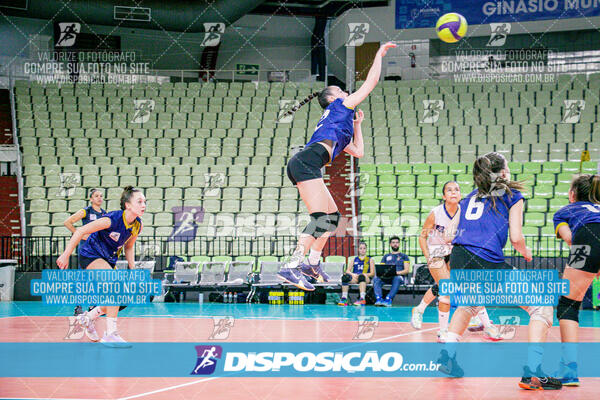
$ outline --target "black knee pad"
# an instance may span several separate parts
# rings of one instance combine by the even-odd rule
[[[125,309],[126,308],[128,307],[125,305],[123,305],[119,307],[119,311],[121,311]]]
[[[577,301],[569,299],[564,296],[561,296],[558,303],[557,310],[557,318],[560,320],[570,320],[574,321],[579,322],[579,309],[581,305],[581,301]]]
[[[438,295],[439,297],[439,288],[438,284],[434,284],[431,288],[432,292],[433,295],[437,297]]]
[[[329,214],[327,214],[329,218],[329,224],[328,231],[330,232],[334,232],[337,228],[338,227],[341,216],[341,215],[337,210],[336,212]]]
[[[366,276],[364,274],[360,274],[358,277],[358,281],[359,283],[364,282],[366,282]]]
[[[316,239],[322,236],[324,233],[329,231],[330,219],[329,214],[324,213],[320,212],[316,212],[310,214],[311,219],[309,223],[303,231],[304,234],[307,234],[312,236]]]
[[[346,274],[343,274],[341,279],[342,283],[342,285],[347,285],[351,282],[352,278],[353,277],[349,274],[345,273]]]

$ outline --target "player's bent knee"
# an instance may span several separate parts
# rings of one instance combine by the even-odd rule
[[[365,282],[366,282],[366,278],[364,274],[360,274],[358,277],[358,283]]]
[[[557,310],[557,316],[558,320],[571,320],[579,323],[579,310],[582,302],[566,298],[565,296],[561,296],[558,303]]]
[[[461,306],[457,307],[457,310],[461,309],[466,311],[467,313],[473,317],[477,315],[482,308],[482,306]]]
[[[342,283],[342,285],[347,285],[351,282],[352,278],[353,277],[349,274],[345,273],[346,274],[343,274],[341,279]]]
[[[552,326],[553,320],[553,306],[527,306],[527,311],[530,316],[530,320],[536,320],[544,322],[548,327]]]
[[[431,288],[432,294],[437,297],[438,295],[439,297],[439,288],[438,284],[434,284]],[[448,302],[449,304],[449,301]]]
[[[310,222],[303,231],[304,234],[311,235],[316,239],[322,236],[324,233],[329,231],[329,221],[330,219],[328,214],[321,212],[310,213]]]
[[[341,215],[338,210],[336,212],[328,214],[327,214],[329,221],[327,231],[330,232],[334,232],[337,228],[338,227],[341,216]]]

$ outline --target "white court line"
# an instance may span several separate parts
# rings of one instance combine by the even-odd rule
[[[117,400],[127,400],[137,398],[154,394],[159,393],[178,388],[193,385],[199,383],[206,382],[212,380],[218,379],[220,377],[211,377],[205,379],[197,380],[178,385],[173,386],[144,393],[136,395],[120,398]]]
[[[49,400],[47,399],[56,400],[103,400],[103,398],[86,399],[82,398],[50,398],[46,397],[40,398],[31,397],[19,398],[10,398],[2,397],[2,400]]]
[[[431,328],[422,330],[416,330],[409,332],[407,332],[400,334],[374,340],[365,343],[374,343],[383,341],[399,337],[408,336],[416,333],[432,331],[432,330],[439,329],[438,327],[433,327],[435,328]]]

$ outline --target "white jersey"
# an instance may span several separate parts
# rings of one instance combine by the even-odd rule
[[[434,225],[432,229],[428,234],[427,240],[430,257],[442,257],[450,254],[452,249],[452,240],[456,234],[456,230],[460,216],[460,206],[453,217],[450,216],[447,211],[444,202],[434,208],[431,212],[434,216]]]

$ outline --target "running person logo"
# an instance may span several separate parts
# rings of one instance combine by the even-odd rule
[[[205,173],[205,185],[203,189],[203,194],[202,192],[203,197],[216,197],[220,196],[221,188],[225,186],[225,173]]]
[[[225,28],[225,23],[204,23],[205,33],[204,38],[201,44],[201,46],[209,47],[213,47],[219,45],[221,38],[221,36],[224,32]]]
[[[567,123],[574,124],[579,122],[581,118],[582,113],[585,108],[585,100],[564,100],[565,109],[562,121],[562,123]]]
[[[283,115],[289,111],[294,107],[299,105],[299,101],[295,100],[279,100],[280,110],[278,116],[278,122],[281,123],[290,123],[292,122],[294,118],[294,114],[283,116]]]
[[[81,27],[80,23],[70,22],[65,22],[61,23],[57,23],[60,31],[60,35],[55,45],[57,47],[70,47],[74,45],[78,34],[80,33]]]
[[[214,325],[212,334],[207,338],[210,340],[224,340],[228,338],[230,333],[231,329],[234,325],[234,318],[231,316],[219,317],[221,316],[213,316],[213,321]]]
[[[372,338],[374,334],[375,330],[378,326],[379,321],[377,316],[358,316],[358,325],[357,330],[354,335],[353,340],[368,340]]]
[[[76,188],[80,186],[81,182],[81,177],[79,173],[60,173],[60,177],[61,183],[60,189],[57,193],[57,197],[69,197],[73,195]]]
[[[423,100],[424,112],[422,120],[419,122],[424,123],[436,123],[438,120],[442,110],[444,109],[444,100]]]
[[[371,174],[366,172],[362,172],[354,175],[354,183],[350,185],[346,193],[346,197],[358,197],[362,196],[365,189],[371,180]]]
[[[573,244],[571,247],[569,257],[567,264],[572,268],[576,269],[580,269],[584,267],[586,263],[587,259],[591,253],[591,246],[578,244]]]
[[[223,352],[221,346],[210,346],[202,345],[200,346],[195,346],[198,358],[194,369],[191,373],[191,375],[208,375],[213,374],[215,370],[217,365],[217,360],[221,359]]]
[[[77,318],[76,316],[69,316],[68,318],[69,328],[68,332],[64,338],[64,340],[79,340],[83,338],[84,334],[84,330],[82,326],[78,323]]]
[[[490,25],[491,33],[490,38],[486,46],[489,47],[499,47],[504,45],[506,41],[507,37],[510,34],[512,25],[509,23],[491,23]]]
[[[513,339],[516,333],[516,328],[520,323],[520,317],[512,315],[510,316],[499,316],[499,323],[498,327],[501,337],[506,340],[510,340]]]
[[[186,206],[184,207],[173,207],[172,210],[175,220],[175,224],[172,232],[167,241],[172,241],[187,242],[195,240],[198,225],[203,222],[204,216],[204,209],[200,206]]]
[[[134,99],[134,106],[135,112],[133,118],[131,122],[136,123],[142,124],[148,122],[150,118],[150,114],[154,111],[155,107],[155,100],[139,99]]]
[[[345,46],[352,47],[356,47],[360,46],[364,43],[366,36],[369,32],[370,26],[368,23],[348,23],[349,32],[349,36]]]

